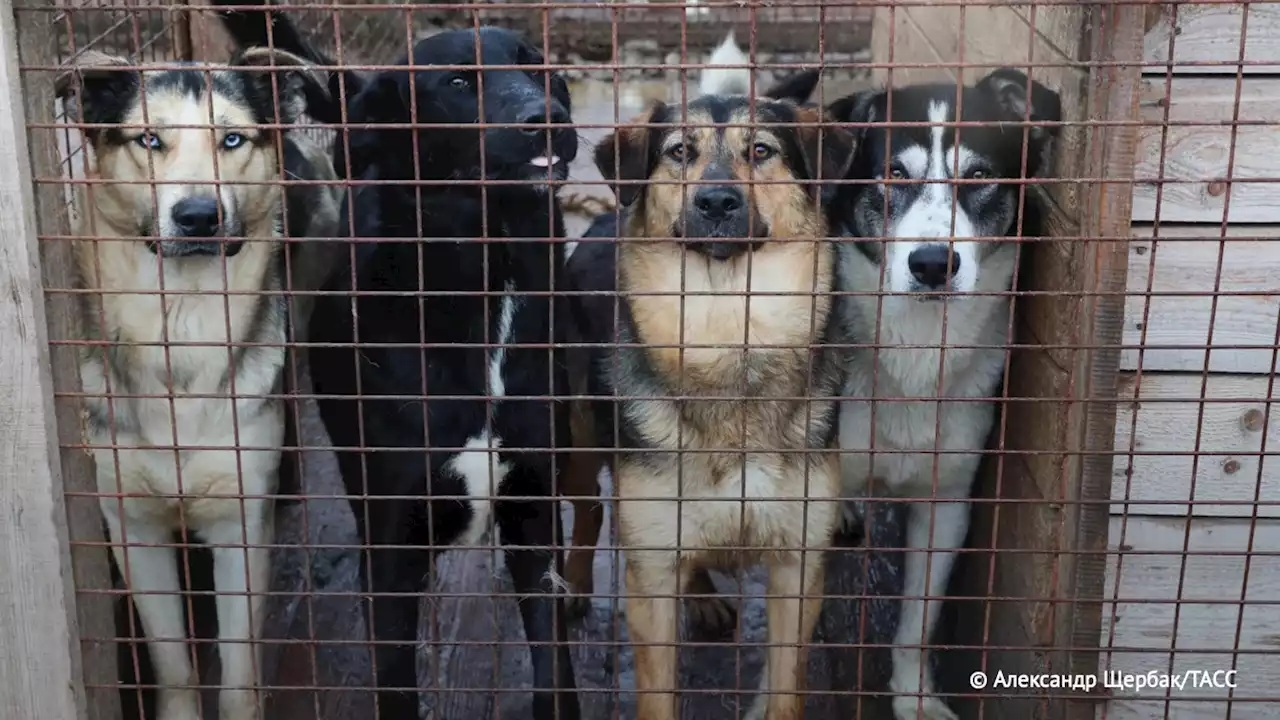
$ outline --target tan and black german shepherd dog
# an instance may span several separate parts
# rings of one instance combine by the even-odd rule
[[[618,525],[626,562],[627,622],[636,658],[637,718],[671,720],[676,716],[678,594],[708,584],[705,568],[736,568],[759,562],[768,566],[768,669],[751,716],[782,720],[800,716],[805,649],[820,608],[823,554],[840,518],[838,464],[831,448],[842,363],[838,349],[825,347],[835,332],[836,248],[828,239],[826,208],[831,192],[821,181],[842,178],[854,151],[852,137],[842,130],[820,127],[821,111],[765,98],[714,95],[697,98],[684,109],[660,103],[596,147],[595,160],[603,176],[614,183],[621,213],[598,217],[569,260],[571,284],[576,291],[618,291],[619,298],[579,293],[573,306],[580,335],[607,347],[593,354],[592,386],[596,439],[618,448],[613,468],[618,498]]]
[[[341,192],[337,185],[271,185],[282,179],[336,181],[328,154],[298,133],[259,126],[293,122],[305,109],[307,94],[327,91],[302,60],[284,53],[255,48],[232,59],[233,68],[132,69],[124,59],[97,54],[83,57],[57,83],[71,116],[91,125],[83,134],[93,154],[75,251],[80,284],[92,292],[82,296],[86,336],[105,345],[87,349],[81,367],[103,512],[116,560],[137,608],[160,689],[157,694],[158,720],[195,720],[199,715],[198,684],[189,660],[174,533],[191,534],[212,546],[221,677],[219,717],[225,720],[259,719],[257,644],[269,580],[269,548],[274,538],[273,509],[285,429],[284,372],[289,319],[286,304],[285,215],[290,238],[334,238]],[[316,287],[324,270],[323,254],[299,242],[291,251],[293,287]]]

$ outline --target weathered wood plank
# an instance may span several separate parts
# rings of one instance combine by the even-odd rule
[[[1166,708],[1163,690],[1148,689],[1137,697],[1133,692],[1118,693],[1105,705],[1108,720],[1154,720],[1161,717],[1182,720],[1221,720],[1225,717],[1255,719],[1274,718],[1274,702],[1258,702],[1273,697],[1280,676],[1280,556],[1273,551],[1280,546],[1280,524],[1273,520],[1258,521],[1255,531],[1247,520],[1129,517],[1127,522],[1118,517],[1112,519],[1103,643],[1111,652],[1104,651],[1099,668],[1133,673],[1168,672],[1172,649],[1174,672],[1239,669],[1233,704],[1225,704],[1226,689],[1190,688],[1170,692],[1174,702]],[[1185,540],[1189,554],[1184,565],[1182,554]],[[1252,547],[1255,554],[1246,561],[1246,552]]]
[[[40,266],[36,203],[18,57],[18,24],[11,1],[0,0],[0,87],[3,91],[0,114],[0,166],[6,169],[0,180],[0,327],[0,394],[6,408],[0,415],[0,576],[0,713],[4,718],[87,718],[76,613],[75,589],[63,497],[62,475]]]
[[[1280,518],[1280,462],[1273,455],[1280,451],[1280,403],[1269,403],[1269,377],[1210,375],[1203,390],[1199,374],[1123,374],[1119,389],[1121,401],[1115,432],[1117,453],[1142,453],[1114,455],[1112,497],[1119,504],[1129,497],[1128,513],[1159,515],[1188,515],[1188,502],[1195,501],[1190,512],[1198,516],[1251,517],[1256,492],[1260,491],[1258,516]],[[1112,513],[1125,513],[1125,505],[1112,505]],[[1271,414],[1264,442],[1263,425],[1267,412]],[[1260,463],[1260,453],[1265,452],[1273,456]]]
[[[1280,312],[1280,226],[1231,225],[1224,240],[1220,225],[1160,226],[1158,239],[1152,239],[1153,225],[1134,226],[1135,240],[1130,244],[1122,370],[1202,372],[1205,366],[1205,346],[1237,346],[1213,349],[1209,356],[1210,372],[1270,374],[1273,370],[1273,354]],[[1218,294],[1216,308],[1212,300],[1215,287]]]
[[[1280,183],[1249,181],[1276,177],[1276,124],[1280,122],[1280,78],[1248,78],[1242,82],[1235,140],[1234,163],[1231,167],[1233,130],[1229,123],[1235,122],[1236,82],[1234,78],[1176,78],[1167,92],[1165,78],[1144,78],[1141,117],[1144,124],[1136,174],[1133,217],[1135,222],[1150,222],[1156,219],[1157,186],[1165,180],[1159,211],[1162,222],[1222,222],[1230,187],[1229,222],[1266,223],[1276,221],[1275,208],[1280,202]],[[1174,125],[1164,129],[1166,104],[1171,122],[1192,122],[1200,125]],[[1230,169],[1231,184],[1225,183]]]
[[[1145,62],[1162,64],[1158,66],[1146,66],[1143,72],[1163,74],[1168,70],[1170,38],[1174,43],[1173,72],[1185,74],[1217,73],[1235,75],[1240,68],[1240,46],[1246,6],[1248,10],[1244,61],[1243,72],[1252,74],[1280,73],[1280,4],[1256,3],[1215,3],[1211,4],[1165,3],[1150,6],[1145,44]]]

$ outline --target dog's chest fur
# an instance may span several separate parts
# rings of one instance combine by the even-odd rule
[[[748,564],[760,559],[759,552],[727,549],[745,546],[788,548],[824,546],[835,508],[833,502],[798,504],[800,497],[831,498],[838,495],[838,469],[833,454],[797,452],[827,448],[832,438],[835,404],[832,398],[839,382],[839,358],[830,349],[700,349],[684,351],[684,388],[665,350],[619,349],[617,366],[607,370],[610,386],[621,396],[663,399],[624,401],[622,408],[625,446],[646,448],[621,458],[617,470],[619,495],[635,508],[619,517],[625,537],[662,538],[694,562],[718,565]],[[751,344],[756,345],[808,345],[827,332],[831,320],[824,304],[807,297],[773,308],[752,298]],[[718,318],[734,326],[735,313],[715,311],[718,304],[743,303],[742,297],[730,297],[699,304],[706,323]],[[669,342],[669,338],[641,340],[630,317],[623,316],[623,343]],[[791,317],[790,303],[806,307],[801,317]],[[703,337],[685,342],[700,343],[734,342]],[[735,330],[745,334],[745,312]],[[641,498],[663,498],[647,508]],[[756,312],[769,321],[755,323]],[[808,315],[816,305],[818,317]]]
[[[236,446],[278,447],[283,440],[282,403],[261,396],[279,392],[284,361],[285,321],[283,302],[276,296],[246,294],[164,295],[146,294],[160,289],[156,258],[132,242],[101,243],[118,247],[96,253],[92,243],[79,243],[76,253],[86,285],[127,293],[105,293],[84,303],[87,336],[112,343],[109,347],[91,346],[84,353],[81,368],[89,413],[88,431],[92,444],[122,448],[96,450],[100,491],[190,496],[183,505],[188,518],[197,524],[210,496],[267,493],[273,488],[251,487],[258,478],[273,477],[280,451],[190,450],[133,450],[137,446]],[[250,242],[239,255],[228,259],[225,285],[221,261],[207,258],[165,261],[164,287],[167,292],[233,291],[248,292],[278,289],[275,244]],[[152,515],[172,523],[178,504],[174,497],[131,500],[130,513]],[[277,347],[235,347],[237,343],[270,344]]]
[[[1006,297],[969,295],[945,303],[921,301],[909,296],[884,296],[881,300],[878,342],[876,336],[877,296],[848,296],[848,328],[858,344],[878,344],[878,348],[856,348],[849,355],[839,422],[840,449],[859,451],[840,455],[845,493],[860,494],[871,479],[884,483],[891,494],[911,497],[932,494],[935,462],[940,484],[969,482],[994,417],[994,403],[967,400],[992,397],[1001,382],[1007,341],[1009,304]],[[980,292],[1006,290],[1012,267],[1012,247],[995,252],[984,264]],[[844,267],[855,276],[879,272],[877,267],[855,251],[848,253]],[[946,308],[945,344],[943,340],[943,312]],[[934,453],[940,451],[971,451],[964,454]]]

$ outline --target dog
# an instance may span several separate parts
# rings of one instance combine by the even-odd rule
[[[614,442],[613,436],[601,437],[592,416],[595,411],[593,401],[573,401],[572,406],[572,436],[575,447],[596,449],[577,453],[570,460],[565,487],[575,496],[572,547],[565,565],[565,578],[577,603],[575,614],[583,612],[594,587],[593,568],[594,553],[603,521],[603,505],[600,501],[599,472],[606,467],[615,475],[611,454],[600,450]],[[593,357],[602,350],[591,343],[616,343],[615,329],[598,326],[602,320],[613,317],[613,305],[579,296],[582,300],[570,303],[572,315],[567,324],[570,346],[566,352],[573,397],[590,397],[604,391],[591,385]],[[703,637],[713,639],[731,635],[738,622],[735,608],[716,594],[716,587],[705,567],[692,570],[686,608],[694,629]],[[708,57],[708,65],[725,67],[708,67],[699,80],[699,96],[744,95],[750,91],[749,58],[736,43],[732,30]],[[820,80],[817,71],[803,71],[784,79],[761,93],[762,98],[799,104],[807,100]],[[595,245],[618,238],[618,207],[601,203],[583,237]],[[587,262],[571,263],[570,287],[575,291],[616,293],[613,277],[592,277],[588,271],[600,258],[594,256]],[[582,311],[591,305],[597,316]],[[608,285],[597,284],[608,279]]]
[[[87,339],[107,345],[85,351],[81,367],[99,493],[114,556],[138,611],[160,687],[157,700],[159,720],[198,718],[197,680],[189,660],[177,561],[171,544],[173,534],[190,532],[213,547],[221,669],[220,718],[231,720],[258,718],[258,646],[273,538],[273,507],[285,430],[283,393],[289,311],[281,294],[288,281],[283,251],[284,215],[292,238],[333,236],[340,192],[335,186],[296,186],[286,193],[268,183],[283,177],[336,181],[327,158],[298,133],[256,127],[268,123],[291,123],[305,109],[305,96],[325,92],[300,58],[281,52],[250,50],[231,60],[236,69],[136,69],[123,59],[89,52],[58,79],[56,89],[73,115],[94,126],[83,131],[94,157],[89,179],[107,181],[85,189],[80,234],[112,239],[76,241],[74,255],[82,296]],[[277,99],[268,65],[279,66]],[[215,130],[173,126],[211,123]]]
[[[560,532],[557,492],[571,450],[568,404],[551,398],[567,394],[560,302],[548,293],[564,284],[563,220],[554,192],[578,150],[567,83],[559,73],[548,72],[537,49],[508,29],[486,28],[440,32],[418,42],[412,51],[413,74],[399,68],[368,77],[349,71],[330,76],[329,97],[347,99],[312,114],[326,123],[344,119],[356,127],[335,139],[335,165],[350,178],[368,183],[353,191],[341,224],[352,237],[380,239],[354,245],[317,302],[311,329],[315,341],[311,369],[323,421],[335,447],[361,537],[371,543],[363,581],[372,598],[379,713],[384,719],[419,716],[415,662],[420,601],[435,552],[450,546],[476,546],[497,521],[531,652],[534,680],[534,718],[575,720],[579,715],[561,584]],[[310,46],[286,16],[277,12],[223,11],[225,24],[240,46],[271,43],[319,64],[335,64]],[[420,128],[380,128],[378,124],[413,122]],[[477,70],[436,69],[448,65],[477,65]],[[385,294],[352,298],[352,290]],[[455,128],[483,123],[505,127]],[[503,182],[481,189],[478,180]]]
[[[601,294],[579,294],[574,306],[580,332],[599,345],[615,344],[594,354],[597,438],[619,438],[614,470],[619,502],[618,525],[626,560],[627,620],[636,658],[637,717],[660,720],[676,717],[676,597],[698,577],[697,569],[763,562],[769,566],[769,668],[751,715],[779,720],[800,716],[806,643],[819,610],[823,552],[837,524],[838,470],[834,455],[821,453],[834,441],[835,399],[841,380],[841,356],[821,345],[839,327],[830,293],[836,287],[836,250],[824,241],[828,231],[824,208],[832,196],[819,181],[843,177],[853,149],[847,132],[819,129],[820,111],[764,98],[710,95],[696,99],[683,109],[660,103],[597,145],[593,159],[619,199],[621,243],[581,242],[569,260],[571,284],[575,291],[619,291],[618,303]],[[712,124],[752,122],[760,124],[720,130]],[[680,188],[682,176],[699,184]]]
[[[843,231],[858,241],[842,244],[839,273],[846,288],[887,294],[844,295],[846,335],[877,346],[850,350],[839,418],[841,473],[846,498],[866,498],[873,479],[891,497],[939,500],[911,503],[907,511],[903,602],[892,652],[893,711],[897,719],[955,720],[956,716],[938,696],[924,649],[939,617],[942,595],[969,526],[969,498],[996,409],[995,398],[1002,385],[1010,310],[1009,292],[1014,275],[1018,239],[1043,234],[1039,196],[1012,181],[1049,171],[1057,126],[1031,126],[1024,135],[1023,122],[1056,123],[1062,119],[1059,95],[1016,70],[998,69],[972,86],[933,84],[864,92],[843,98],[828,107],[829,116],[841,123],[936,123],[930,126],[862,128],[849,178],[868,182],[842,185],[833,207]],[[942,125],[959,120],[987,124],[957,128]],[[916,401],[887,401],[874,398],[920,398]],[[861,508],[854,504],[854,523]]]

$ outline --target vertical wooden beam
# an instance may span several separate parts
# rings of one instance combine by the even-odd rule
[[[55,13],[25,9],[15,16],[10,0],[0,0],[0,18],[5,24],[0,40],[4,47],[4,77],[0,82],[9,94],[7,103],[0,103],[11,126],[5,131],[4,144],[12,137],[20,166],[0,152],[0,166],[7,169],[0,179],[22,194],[22,205],[6,200],[0,223],[10,223],[0,235],[10,249],[21,248],[31,277],[7,286],[22,289],[41,312],[34,322],[40,333],[22,344],[0,333],[0,352],[32,352],[39,364],[40,384],[26,380],[24,389],[44,397],[46,440],[53,454],[38,467],[49,466],[52,500],[56,505],[57,543],[50,537],[40,546],[58,555],[58,563],[46,566],[60,569],[63,595],[50,594],[38,600],[47,612],[75,611],[68,629],[74,674],[64,684],[76,691],[77,715],[59,713],[50,706],[41,706],[38,713],[0,713],[4,718],[86,717],[90,720],[118,720],[120,713],[116,653],[113,597],[106,593],[112,586],[100,512],[95,498],[74,494],[95,492],[93,461],[85,451],[71,446],[83,443],[82,404],[78,398],[54,398],[54,390],[70,394],[81,390],[77,348],[49,345],[47,341],[81,337],[76,300],[68,294],[42,293],[43,288],[70,288],[75,284],[69,241],[38,241],[37,234],[69,236],[66,188],[51,184],[33,186],[33,178],[55,178],[65,175],[58,151],[58,131],[46,129],[26,130],[25,123],[51,123],[54,119],[53,72],[29,72],[19,77],[19,63],[49,66],[58,62],[56,38],[51,26]],[[0,644],[21,663],[23,657],[0,631]],[[0,468],[31,467],[35,458],[21,457],[19,466],[4,460]],[[21,577],[21,571],[6,566],[0,577]],[[40,640],[51,648],[53,634]]]
[[[216,17],[211,13],[209,0],[183,0],[188,9],[184,14],[187,19],[187,30],[189,34],[189,59],[193,61],[223,63],[229,59],[233,45],[232,40]]]
[[[1087,157],[1082,167],[1086,178],[1106,178],[1112,182],[1093,182],[1082,192],[1080,224],[1083,236],[1103,239],[1090,241],[1082,271],[1084,288],[1098,293],[1084,298],[1085,310],[1081,315],[1084,346],[1079,371],[1087,376],[1080,396],[1095,399],[1116,397],[1123,332],[1123,322],[1134,177],[1140,128],[1135,125],[1095,125],[1088,130]],[[1073,557],[1066,597],[1072,604],[1055,629],[1055,646],[1076,648],[1061,667],[1074,674],[1097,673],[1109,530],[1111,489],[1116,410],[1116,402],[1089,402],[1084,409],[1080,431],[1081,462],[1077,497],[1089,504],[1077,504],[1067,518],[1075,533],[1073,546],[1082,553]],[[1132,121],[1140,118],[1141,62],[1143,57],[1146,8],[1140,5],[1092,5],[1089,11],[1092,30],[1090,58],[1097,63],[1090,72],[1088,119],[1095,121]],[[1096,699],[1067,704],[1056,717],[1074,720],[1093,720],[1098,706]]]
[[[6,406],[0,417],[0,579],[0,716],[7,718],[48,718],[87,719],[67,522],[49,356],[37,234],[37,204],[34,192],[18,57],[18,25],[11,0],[0,0],[0,169],[0,355],[0,395]]]

